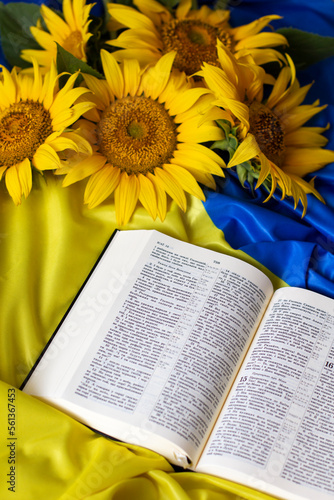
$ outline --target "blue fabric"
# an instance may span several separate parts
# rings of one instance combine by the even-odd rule
[[[264,204],[266,193],[260,189],[256,190],[255,197],[248,191],[242,189],[236,176],[231,172],[224,181],[219,183],[218,193],[207,192],[207,200],[204,205],[215,224],[223,230],[226,239],[232,247],[246,252],[292,286],[298,286],[316,291],[334,298],[334,164],[330,164],[316,173],[315,185],[326,201],[326,206],[309,194],[307,215],[301,220],[301,207],[294,211],[292,202],[288,199],[281,201],[277,197]],[[330,0],[311,1],[289,0],[280,1],[244,0],[231,6],[231,25],[237,26],[250,22],[256,17],[268,14],[280,14],[285,18],[274,23],[276,28],[283,26],[293,27],[327,36],[334,36],[334,2]],[[334,57],[324,60],[298,73],[298,78],[302,85],[315,81],[305,103],[319,98],[321,104],[328,104],[328,108],[307,124],[322,126],[331,123],[331,128],[325,134],[329,140],[327,148],[334,150],[334,99],[332,87],[332,80],[334,73]]]
[[[333,36],[334,8],[334,3],[330,0],[244,0],[240,1],[231,1],[229,7],[231,14],[231,25],[240,25],[248,23],[259,17],[266,15],[275,14],[282,16],[282,19],[273,23],[276,29],[283,27],[292,27],[326,36]]]

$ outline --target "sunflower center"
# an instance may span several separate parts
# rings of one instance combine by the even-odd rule
[[[82,48],[82,44],[83,40],[81,32],[77,30],[78,31],[74,31],[63,41],[62,45],[65,50],[69,52],[76,57],[80,59],[84,59],[84,53]]]
[[[25,100],[11,105],[0,113],[0,165],[9,167],[22,161],[27,157],[30,161],[37,149],[53,131],[51,118],[49,113],[41,103],[30,100]]]
[[[99,150],[107,159],[110,164],[129,174],[135,174],[153,172],[155,168],[169,162],[176,148],[177,141],[176,124],[163,105],[149,98],[142,96],[127,96],[114,102],[103,112],[97,129]]]
[[[170,22],[162,25],[161,31],[161,35],[163,46],[163,54],[175,50],[177,53],[174,63],[174,67],[190,75],[200,70],[204,61],[213,65],[217,65],[217,51],[216,46],[218,37],[225,46],[231,49],[233,44],[232,37],[222,29],[202,22],[198,20],[179,20],[175,19]]]
[[[285,152],[284,131],[281,123],[278,117],[274,113],[273,111],[262,104],[254,101],[250,106],[249,110],[250,112],[250,132],[254,135],[261,150],[267,158],[280,167],[283,165]]]

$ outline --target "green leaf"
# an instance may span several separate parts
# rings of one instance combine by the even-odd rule
[[[228,138],[229,140],[229,145],[232,149],[236,150],[238,146],[238,141],[236,137],[231,134],[230,133]]]
[[[292,28],[282,28],[277,30],[277,32],[283,35],[288,39],[289,46],[284,49],[292,58],[297,69],[300,70],[329,57],[334,56],[334,37],[327,37]]]
[[[245,188],[245,181],[246,183],[248,173],[246,169],[241,164],[236,166],[236,171],[240,182],[243,188],[244,186]]]
[[[229,145],[229,141],[226,139],[224,140],[222,140],[216,141],[212,144],[211,149],[216,149],[227,150]]]
[[[216,120],[216,122],[219,126],[219,127],[223,129],[226,137],[227,139],[229,135],[231,130],[231,123],[226,120],[220,119]]]
[[[30,26],[35,26],[40,15],[40,6],[32,3],[30,4],[22,2],[11,2],[5,5],[0,1],[0,30],[1,44],[6,59],[11,66],[28,67],[32,65],[20,58],[20,54],[22,49],[42,49],[32,36],[30,30]]]
[[[104,76],[93,68],[83,61],[77,58],[63,48],[57,43],[57,65],[58,73],[67,72],[72,74],[79,70],[83,73],[89,74],[95,77],[100,79],[104,79]]]

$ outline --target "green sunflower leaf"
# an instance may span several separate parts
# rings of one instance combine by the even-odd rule
[[[222,140],[216,141],[212,144],[211,149],[214,149],[227,150],[229,146],[229,141],[226,139]]]
[[[104,79],[103,75],[83,61],[77,58],[63,48],[57,43],[57,65],[58,73],[67,72],[72,74],[79,70],[83,73],[89,74],[95,77],[100,79]]]
[[[334,37],[324,36],[307,32],[293,28],[282,28],[277,30],[277,32],[283,35],[288,39],[289,46],[284,49],[292,58],[297,69],[300,70],[329,57],[334,56]]]
[[[244,186],[245,188],[245,183],[247,179],[248,175],[248,172],[246,168],[244,168],[242,164],[236,166],[236,171],[240,182],[243,188]]]
[[[10,65],[25,68],[32,65],[20,58],[20,54],[23,49],[41,49],[33,37],[30,31],[30,26],[35,26],[40,15],[40,6],[33,3],[15,2],[11,2],[5,5],[0,1],[0,36],[2,49],[6,59]]]
[[[236,137],[231,134],[230,133],[228,138],[229,140],[229,145],[232,149],[236,150],[238,146],[238,141]]]

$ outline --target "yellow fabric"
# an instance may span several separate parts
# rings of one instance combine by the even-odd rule
[[[260,499],[269,497],[226,481],[199,474],[185,472],[175,473],[167,461],[153,452],[115,442],[95,433],[66,415],[18,390],[42,349],[59,322],[116,226],[115,212],[111,203],[105,203],[93,210],[88,210],[82,203],[84,185],[80,183],[65,189],[61,187],[61,179],[48,175],[34,179],[35,184],[29,198],[16,208],[5,191],[0,194],[0,302],[1,306],[0,325],[0,498],[20,500],[132,499],[154,500],[175,499],[213,500]],[[249,256],[234,250],[227,244],[221,231],[216,228],[206,213],[200,201],[189,197],[189,210],[185,214],[172,202],[165,222],[151,220],[145,211],[139,208],[126,229],[153,228],[180,239],[236,256],[257,265]],[[15,494],[8,490],[11,470],[9,461],[11,449],[11,443],[15,454]],[[14,408],[16,417],[15,444],[8,431],[8,415]],[[276,287],[286,284],[267,272]],[[11,387],[15,387],[15,402],[11,400]]]

